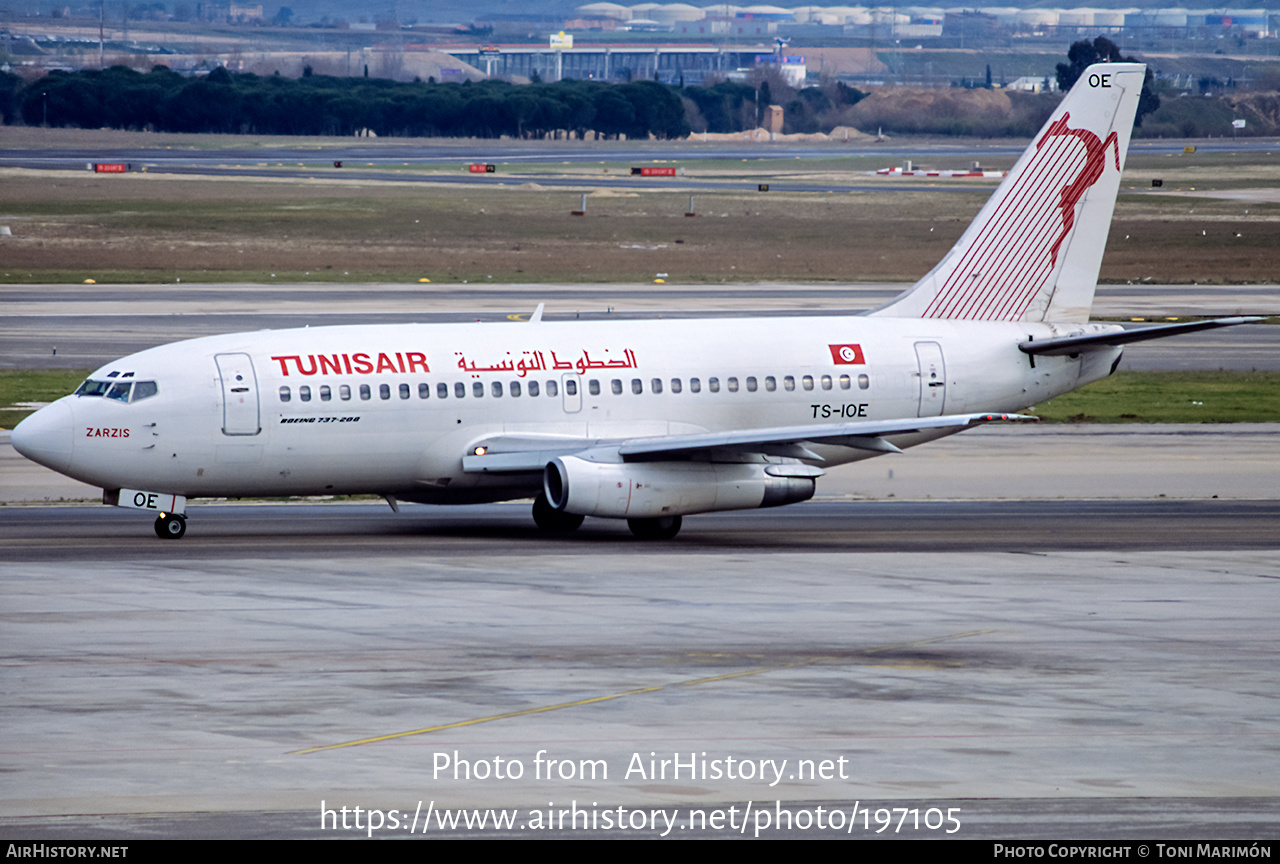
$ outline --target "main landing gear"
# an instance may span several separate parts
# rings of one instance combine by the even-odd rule
[[[532,516],[537,526],[544,531],[550,533],[569,533],[580,527],[584,520],[585,516],[572,514],[557,510],[550,505],[544,493],[539,493],[535,499],[532,509]]]
[[[584,521],[584,516],[567,513],[553,508],[543,493],[539,493],[535,499],[532,509],[533,518],[538,527],[547,533],[566,534],[578,529]],[[628,526],[634,536],[643,540],[665,540],[674,538],[682,527],[682,515],[661,517],[627,519]],[[160,528],[157,522],[158,533]]]
[[[163,539],[179,539],[184,536],[186,529],[186,520],[184,516],[171,513],[161,513],[155,521],[154,526],[157,536]]]
[[[682,515],[635,519],[627,519],[628,526],[634,536],[643,540],[666,540],[674,538],[680,530],[682,525]]]

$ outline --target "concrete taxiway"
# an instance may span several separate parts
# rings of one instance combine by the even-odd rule
[[[320,829],[322,808],[398,809],[405,822],[375,834],[402,837],[415,809],[504,808],[529,837],[547,809],[692,811],[871,807],[958,808],[961,837],[1274,838],[1280,783],[1280,736],[1276,722],[1280,558],[1268,529],[1279,515],[1273,502],[831,504],[695,518],[674,543],[651,545],[599,527],[564,541],[536,537],[522,505],[394,514],[374,506],[201,507],[184,542],[158,541],[138,514],[76,508],[5,510],[0,536],[7,564],[0,575],[6,780],[0,795],[0,833],[35,837],[366,836]],[[906,837],[945,836],[939,829],[912,828]]]
[[[829,825],[760,836],[851,836],[830,828],[830,811],[870,807],[868,837],[893,807],[959,815],[957,838],[1271,840],[1280,824],[1280,736],[1275,727],[1280,655],[1272,630],[1280,609],[1274,425],[1236,427],[990,427],[834,473],[824,488],[882,500],[824,500],[771,511],[691,516],[676,542],[641,544],[618,523],[592,519],[571,539],[540,537],[522,504],[389,511],[384,504],[192,505],[189,535],[180,543],[155,539],[146,515],[98,506],[0,508],[0,655],[3,659],[6,783],[0,793],[0,835],[41,840],[165,837],[355,837],[367,832],[321,829],[321,808],[399,809],[401,822],[376,836],[403,836],[418,805],[437,813],[429,836],[496,836],[440,826],[462,808],[499,808],[516,820],[504,836],[548,836],[534,812],[664,810],[677,836],[741,836],[737,830],[697,828],[696,812],[767,807],[827,817]],[[605,836],[661,836],[650,825],[597,831]],[[0,489],[13,488],[13,459],[0,459]],[[925,488],[934,496],[991,500],[901,500]],[[912,828],[904,837],[947,836],[944,829]]]

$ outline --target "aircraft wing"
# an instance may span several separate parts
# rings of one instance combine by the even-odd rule
[[[604,457],[601,461],[656,461],[666,457],[677,459],[699,451],[750,453],[823,461],[806,444],[836,445],[884,453],[902,452],[886,437],[940,429],[959,431],[993,421],[1037,419],[1028,415],[983,413],[881,421],[870,421],[623,439],[590,439],[547,436],[497,435],[475,444],[463,459],[463,470],[468,473],[512,473],[541,471],[550,460],[561,456],[594,453]]]
[[[1029,355],[1057,356],[1072,355],[1133,342],[1143,341],[1186,333],[1260,321],[1265,319],[1255,316],[1241,316],[1175,324],[1171,324],[1137,328],[1095,335],[1082,335],[1043,340],[1025,341],[1019,344],[1019,349]]]

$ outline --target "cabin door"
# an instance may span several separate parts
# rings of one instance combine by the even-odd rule
[[[242,352],[215,355],[220,378],[223,404],[223,434],[230,436],[255,436],[261,431],[258,387],[251,358]]]
[[[936,342],[917,342],[915,346],[919,368],[919,403],[918,416],[925,417],[943,415],[944,409],[946,384],[944,359],[940,344]]]

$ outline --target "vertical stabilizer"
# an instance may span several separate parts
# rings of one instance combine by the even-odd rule
[[[1084,322],[1088,318],[1146,67],[1135,63],[1094,64],[1087,69],[951,251],[916,285],[886,306],[870,314],[880,316],[984,320]]]

